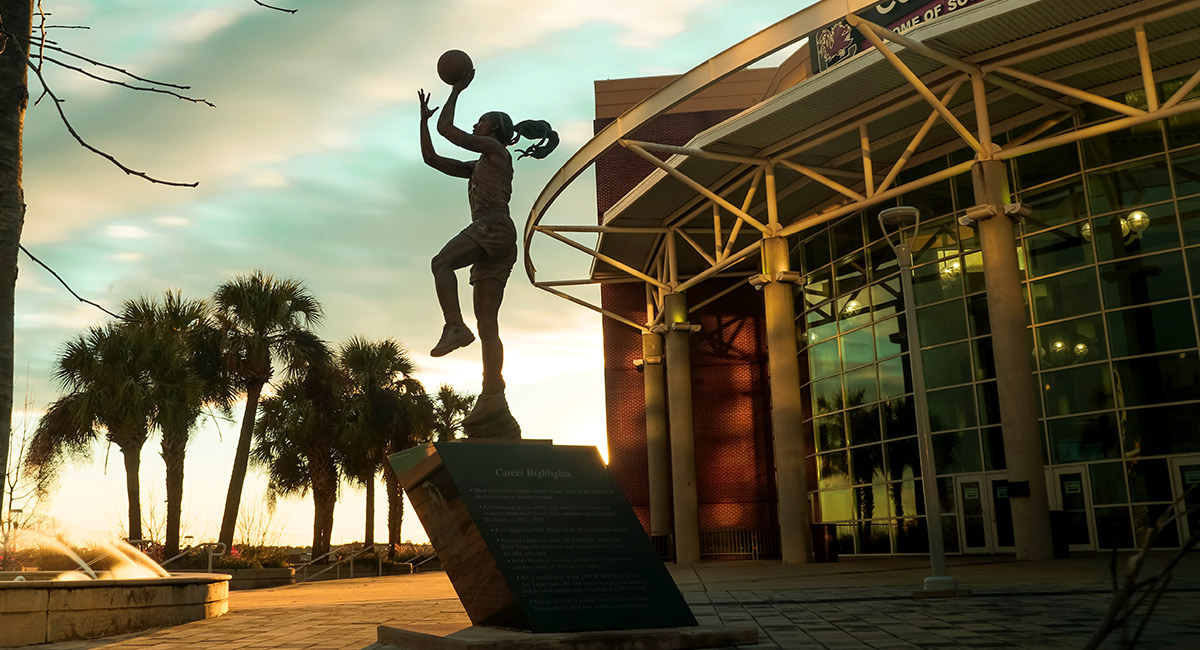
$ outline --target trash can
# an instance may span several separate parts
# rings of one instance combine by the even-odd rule
[[[811,534],[814,562],[838,562],[838,545],[836,525],[832,524],[811,524]]]
[[[1070,556],[1068,521],[1065,511],[1061,510],[1049,510],[1052,541],[1052,549],[1054,559],[1066,559]]]

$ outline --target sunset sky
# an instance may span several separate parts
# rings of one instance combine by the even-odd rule
[[[255,268],[304,280],[326,309],[321,336],[336,345],[352,336],[393,337],[409,349],[429,390],[443,383],[477,393],[480,373],[478,344],[437,360],[427,356],[442,327],[428,266],[433,254],[469,221],[463,180],[444,177],[421,163],[416,90],[426,88],[440,106],[449,89],[436,78],[434,63],[446,49],[464,49],[475,60],[476,80],[460,99],[457,124],[468,129],[485,110],[505,110],[515,119],[548,119],[563,140],[551,158],[517,162],[511,211],[519,230],[544,183],[592,133],[594,80],[678,73],[811,3],[758,0],[339,0],[271,0],[300,12],[290,15],[262,8],[247,0],[44,0],[52,24],[91,26],[47,31],[61,47],[150,78],[192,86],[185,94],[206,98],[217,109],[104,84],[46,62],[44,75],[80,136],[135,169],[172,181],[200,182],[196,189],[156,186],[130,176],[76,144],[47,99],[28,110],[25,134],[25,197],[28,207],[22,243],[65,278],[79,294],[115,311],[124,299],[176,289],[191,297],[207,297],[220,282]],[[509,402],[527,437],[605,447],[599,316],[530,287],[518,263],[501,312]],[[50,274],[22,256],[16,306],[16,439],[58,393],[49,371],[62,343],[85,326],[104,322],[105,314],[72,298]],[[118,450],[99,446],[90,461],[70,466],[45,512],[75,531],[108,531],[125,524],[124,477]],[[198,431],[188,451],[183,532],[199,541],[216,537],[239,423],[222,421]],[[304,545],[311,541],[311,503],[282,502],[270,525],[273,543]],[[595,223],[595,195],[590,175],[577,182],[555,205],[556,222]],[[143,509],[161,520],[165,493],[157,438],[143,450]],[[363,538],[362,490],[343,488],[335,516],[334,543]],[[582,277],[589,262],[564,247],[542,246],[536,262],[546,277]],[[252,470],[243,502],[262,511],[264,479]],[[423,541],[424,533],[409,511],[403,537]],[[437,138],[439,154],[463,158],[471,155]],[[42,91],[31,74],[31,97]]]

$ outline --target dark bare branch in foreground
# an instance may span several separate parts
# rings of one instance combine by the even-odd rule
[[[299,10],[293,9],[288,9],[270,5],[260,1],[261,0],[252,0],[258,5],[270,9],[287,13],[294,14]]]
[[[22,245],[18,244],[19,248],[23,252],[32,260],[44,268],[50,273],[79,301],[95,307],[99,309],[105,313],[118,319],[125,320],[124,318],[106,309],[102,306],[96,303],[81,297],[71,288],[61,276],[50,267],[32,254]]]
[[[71,65],[48,56],[43,56],[41,60],[53,63],[59,66],[79,73],[96,80],[138,91],[151,92],[169,95],[186,101],[203,104],[215,108],[214,104],[203,98],[194,98],[182,95],[173,91],[159,88],[140,86],[135,86],[124,82],[103,77],[89,72],[81,68]]]
[[[56,51],[71,57],[84,61],[93,65],[115,71],[136,80],[156,85],[174,88],[182,90],[189,90],[191,86],[174,84],[150,79],[138,76],[122,68],[94,60],[51,44],[53,41],[46,41],[45,49]]]

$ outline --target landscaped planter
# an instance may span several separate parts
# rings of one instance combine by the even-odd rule
[[[229,590],[235,590],[260,589],[290,585],[295,583],[295,570],[289,566],[282,568],[234,569],[226,569],[214,568],[213,573],[230,575]],[[206,570],[174,570],[175,574],[196,573],[202,573]]]

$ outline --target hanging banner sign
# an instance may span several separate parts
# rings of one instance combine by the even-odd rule
[[[926,23],[965,7],[977,4],[985,0],[888,0],[858,11],[855,15],[863,20],[880,25],[898,33],[902,33],[918,25]],[[813,72],[818,73],[871,48],[871,43],[856,29],[850,26],[843,18],[818,29],[808,35]]]

